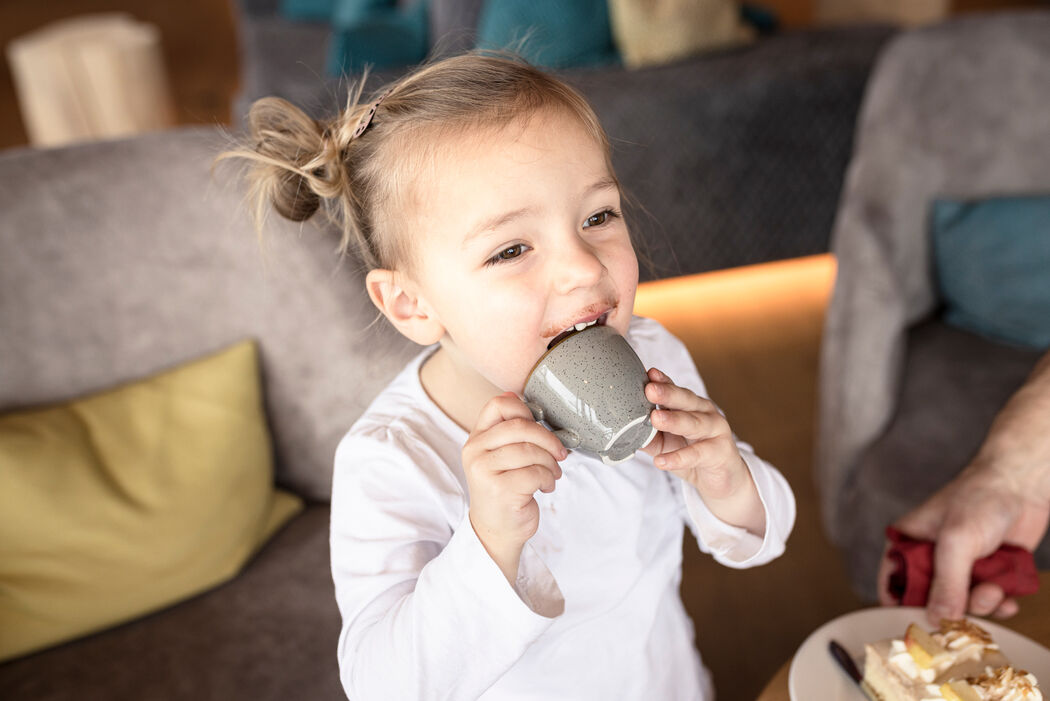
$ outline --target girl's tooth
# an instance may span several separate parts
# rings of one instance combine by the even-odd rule
[[[587,323],[577,323],[574,328],[578,331],[580,331],[587,327]]]

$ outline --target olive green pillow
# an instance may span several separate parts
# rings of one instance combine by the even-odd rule
[[[58,405],[0,415],[0,660],[11,658],[117,624],[197,594],[233,577],[257,549],[303,506],[300,498],[274,488],[271,445],[265,419],[256,344],[247,340],[227,349],[144,380]]]

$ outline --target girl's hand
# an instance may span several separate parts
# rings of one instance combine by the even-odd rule
[[[562,472],[558,462],[569,454],[553,433],[537,423],[524,403],[513,393],[507,392],[490,400],[485,406],[462,451],[463,464],[468,485],[470,501],[469,514],[471,524],[483,545],[512,585],[516,582],[521,551],[526,541],[536,533],[539,523],[539,509],[533,495],[538,490],[545,493],[553,492]]]
[[[656,368],[648,370],[649,383],[644,390],[648,399],[660,407],[651,413],[651,421],[659,433],[643,451],[654,457],[654,464],[693,485],[715,516],[726,522],[760,534],[765,531],[765,512],[749,470],[738,450],[729,425],[714,403],[685,388],[676,386],[673,381]]]

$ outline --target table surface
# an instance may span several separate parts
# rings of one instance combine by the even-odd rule
[[[1028,637],[1046,647],[1050,648],[1050,596],[1050,572],[1040,572],[1040,587],[1037,593],[1019,600],[1021,611],[1012,618],[1004,620],[996,620],[997,623]],[[788,686],[788,679],[791,659],[783,664],[755,701],[790,701]],[[1040,686],[1045,686],[1050,680],[1040,680]]]

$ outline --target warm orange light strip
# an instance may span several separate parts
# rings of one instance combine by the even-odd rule
[[[701,303],[705,313],[718,309],[730,308],[734,311],[758,305],[764,308],[792,307],[801,304],[825,304],[834,279],[836,267],[834,258],[829,254],[818,255],[747,266],[643,283],[639,287],[635,311],[645,316],[646,312],[686,304],[694,308]]]
[[[829,253],[644,283],[639,286],[634,313],[656,319],[681,338],[695,353],[714,338],[722,349],[758,343],[789,345],[819,339],[825,308],[831,292],[836,270],[835,260]]]

